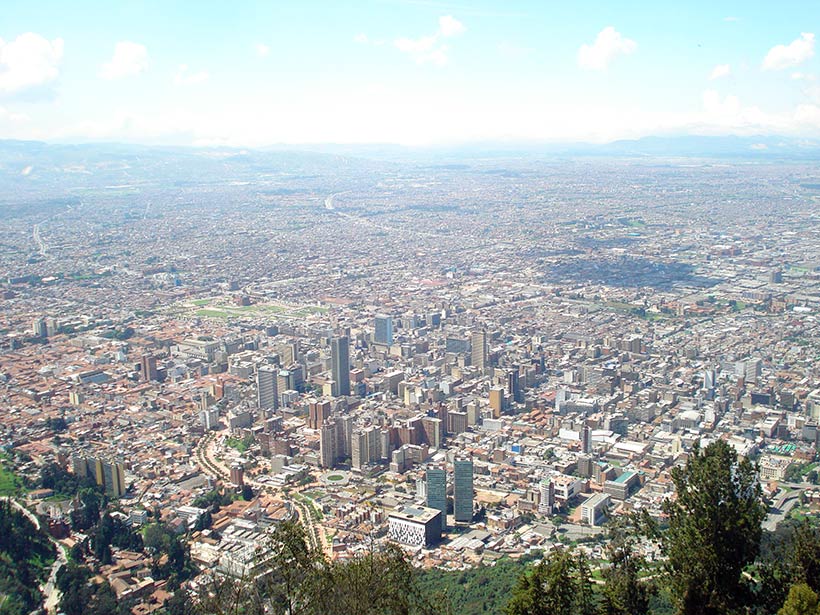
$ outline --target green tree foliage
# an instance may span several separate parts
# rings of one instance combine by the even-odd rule
[[[783,607],[777,613],[777,615],[815,615],[820,613],[820,609],[818,609],[818,595],[809,586],[804,583],[800,583],[792,586]]]
[[[526,556],[518,560],[503,559],[491,566],[484,565],[460,571],[433,569],[418,571],[418,583],[420,591],[435,603],[447,606],[460,615],[494,615],[502,611],[510,597],[510,592],[518,579],[527,569],[533,558]]]
[[[507,615],[592,615],[597,609],[592,591],[588,564],[582,555],[576,555],[567,550],[559,549],[552,552],[549,556],[519,578],[506,609]]]
[[[134,551],[143,551],[143,541],[141,535],[133,530],[120,519],[107,512],[102,515],[99,522],[92,533],[92,549],[95,557],[103,564],[111,564],[111,547]]]
[[[610,566],[603,571],[604,584],[602,611],[604,615],[646,615],[649,611],[649,604],[652,591],[648,583],[640,581],[639,574],[645,563],[642,557],[636,555],[634,551],[634,537],[623,530],[619,529],[614,531],[607,549]]]
[[[7,615],[28,614],[40,604],[41,597],[36,585],[46,576],[55,556],[54,548],[44,534],[38,530],[24,514],[16,509],[7,500],[1,500],[0,505],[0,597],[0,613]]]
[[[88,530],[97,524],[100,518],[101,511],[105,509],[107,498],[96,484],[92,487],[80,487],[77,494],[77,498],[79,505],[71,514],[71,524],[73,529],[80,531],[84,531]]]
[[[66,471],[66,470],[56,463],[49,463],[42,467],[40,474],[39,487],[46,489],[52,489],[56,494],[67,498],[74,497],[81,489],[86,488],[96,489],[97,486],[93,479],[87,478],[79,478],[75,475]]]
[[[213,512],[218,512],[221,506],[227,506],[232,503],[233,499],[230,493],[225,493],[223,494],[216,490],[213,490],[202,496],[197,497],[193,502],[193,506],[201,508],[211,508]]]
[[[258,614],[291,615],[450,615],[451,611],[444,605],[425,600],[417,582],[418,575],[399,548],[390,547],[341,562],[328,562],[322,553],[309,547],[302,526],[294,523],[283,523],[277,527],[271,538],[272,556],[261,563],[271,572],[253,580],[215,580],[193,599],[189,599],[181,592],[176,592],[172,604],[166,605],[170,613],[182,615],[254,615]]]
[[[761,536],[761,524],[766,515],[755,467],[746,459],[739,461],[733,448],[719,439],[704,449],[694,448],[684,468],[676,468],[671,472],[678,498],[666,502],[663,509],[669,518],[669,529],[663,534],[662,545],[668,559],[667,566],[673,595],[679,612],[683,615],[706,615],[728,613],[745,604],[748,595],[742,574],[747,565],[751,564],[758,554]]]
[[[326,608],[332,613],[356,615],[368,615],[424,613],[445,613],[446,609],[433,607],[417,589],[415,571],[398,548],[392,545],[384,550],[356,558],[343,564],[338,564],[328,568],[329,573],[327,581],[332,588],[332,601]]]

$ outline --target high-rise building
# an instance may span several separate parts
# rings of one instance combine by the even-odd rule
[[[278,384],[277,382],[279,370],[273,365],[262,365],[258,367],[256,375],[257,395],[257,401],[259,409],[274,409],[278,408]]]
[[[393,341],[393,328],[392,317],[387,315],[377,315],[375,318],[375,326],[374,341],[376,344],[387,345],[392,345]]]
[[[230,481],[238,487],[244,487],[244,470],[241,464],[233,464],[230,469]]]
[[[308,405],[309,412],[308,419],[308,427],[311,429],[320,429],[325,421],[330,417],[331,411],[331,404],[329,400],[311,400]]]
[[[589,426],[585,423],[582,428],[581,435],[582,453],[587,454],[591,452],[592,448],[592,444],[591,431]]]
[[[545,479],[540,482],[539,487],[540,502],[538,509],[539,513],[549,515],[553,513],[555,501],[555,489],[553,481],[549,479]]]
[[[344,336],[339,337],[335,337],[331,339],[331,369],[332,377],[334,384],[333,396],[350,396],[350,374],[349,351],[349,339]]]
[[[337,448],[337,432],[335,420],[331,419],[322,424],[320,435],[320,458],[321,466],[325,468],[333,468],[338,457]]]
[[[141,368],[143,381],[156,381],[158,376],[157,363],[156,357],[151,355],[146,354],[141,357]]]
[[[507,372],[506,376],[507,386],[507,391],[515,403],[522,403],[525,401],[520,381],[520,374],[519,369],[517,366]]]
[[[496,418],[500,417],[504,409],[504,388],[496,386],[498,387],[492,387],[489,392],[489,405],[493,412],[493,417]]]
[[[473,516],[473,462],[470,460],[454,460],[454,506],[455,522],[471,523]]]
[[[426,471],[426,501],[427,507],[441,511],[441,522],[442,530],[446,530],[446,515],[447,511],[446,488],[446,470],[443,468],[431,468]]]
[[[33,321],[32,326],[32,334],[36,337],[40,338],[44,338],[48,336],[48,330],[46,320],[43,318],[38,318]]]
[[[488,367],[488,348],[486,331],[475,331],[471,335],[471,364],[483,372]]]
[[[381,458],[381,439],[379,429],[374,425],[362,429],[354,430],[351,437],[351,466],[355,469],[360,469],[367,464],[379,461]]]
[[[120,497],[124,495],[126,491],[124,468],[123,462],[113,462],[98,458],[86,458],[80,455],[75,455],[71,457],[74,474],[80,478],[89,477],[93,478],[97,484],[104,487],[107,494],[113,497]]]

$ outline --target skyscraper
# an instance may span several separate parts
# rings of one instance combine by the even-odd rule
[[[472,521],[473,513],[473,462],[470,460],[454,460],[454,504],[455,522],[461,522],[468,523]]]
[[[488,358],[487,335],[484,330],[471,333],[471,364],[483,372],[486,368],[488,363]]]
[[[334,468],[338,456],[337,449],[337,432],[335,420],[330,419],[322,425],[320,435],[320,458],[321,466],[325,468]]]
[[[446,488],[446,470],[442,468],[431,468],[426,471],[427,506],[441,511],[441,518],[442,530],[446,529],[446,515],[447,511]]]
[[[262,365],[257,368],[256,378],[258,407],[261,409],[274,409],[278,408],[278,391],[277,380],[279,369],[272,365]]]
[[[157,360],[154,356],[146,354],[141,357],[141,368],[143,381],[153,381],[157,380],[158,373],[157,372]]]
[[[347,337],[332,337],[331,344],[331,368],[332,378],[335,384],[333,392],[334,396],[350,396],[350,375],[349,352],[349,341]]]
[[[507,387],[507,391],[516,403],[524,403],[524,397],[520,381],[519,367],[515,366],[514,368],[507,371],[506,375]]]
[[[582,453],[586,454],[590,453],[592,449],[592,445],[591,432],[589,425],[584,424],[581,434],[581,443]]]
[[[377,344],[386,345],[390,346],[393,342],[393,332],[392,317],[387,315],[377,315],[375,318],[375,325],[374,342]]]

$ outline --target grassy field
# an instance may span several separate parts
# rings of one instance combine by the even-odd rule
[[[8,468],[8,459],[4,456],[0,456],[0,496],[8,496],[17,494],[23,490],[23,485],[19,478]]]
[[[183,315],[187,312],[199,317],[225,319],[272,316],[288,319],[300,319],[327,312],[327,308],[318,306],[291,306],[268,303],[262,303],[245,306],[240,306],[229,303],[223,298],[213,298],[211,299],[199,299],[183,304],[178,304],[172,308],[173,312]]]

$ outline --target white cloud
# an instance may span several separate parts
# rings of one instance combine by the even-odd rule
[[[439,18],[439,33],[444,37],[449,37],[461,34],[466,30],[465,26],[459,21],[450,15],[446,15]]]
[[[724,18],[723,21],[728,22],[736,22],[740,21],[740,18],[735,16],[728,16]]]
[[[770,49],[763,61],[762,66],[763,70],[778,70],[797,65],[814,56],[814,33],[801,33],[800,38],[794,40],[788,45],[777,45]]]
[[[353,40],[357,43],[362,44],[366,44],[370,41],[369,40],[367,35],[363,33],[358,33],[360,34],[355,35]]]
[[[394,44],[396,48],[412,57],[419,64],[428,63],[443,67],[448,61],[448,46],[442,43],[440,39],[458,36],[467,30],[462,23],[451,16],[447,15],[439,17],[439,29],[433,34],[420,37],[416,39],[404,37],[395,40]]]
[[[591,45],[583,44],[580,48],[578,54],[578,63],[581,68],[588,70],[605,70],[614,57],[621,54],[626,55],[633,53],[637,48],[637,43],[633,40],[624,37],[610,25],[598,33],[595,42]]]
[[[737,96],[729,95],[722,99],[720,95],[716,90],[706,90],[702,95],[702,99],[703,107],[707,114],[723,117],[736,115],[740,109],[740,103]]]
[[[63,40],[59,38],[49,41],[36,33],[28,32],[19,36],[13,41],[7,43],[0,38],[0,94],[6,93],[11,94],[21,92],[46,85],[56,80],[59,74],[59,67],[63,54]]]
[[[137,75],[147,70],[148,64],[148,56],[146,47],[140,44],[128,41],[121,41],[116,44],[112,59],[101,67],[99,74],[100,77],[107,80],[117,79],[125,77]]]
[[[209,73],[203,70],[195,72],[190,71],[188,66],[185,64],[179,65],[174,81],[176,85],[193,85],[205,82],[209,79]]]
[[[254,48],[256,52],[259,57],[265,57],[269,55],[270,51],[270,47],[263,43],[257,43]]]
[[[714,67],[710,75],[709,79],[712,80],[718,79],[730,75],[731,71],[729,64],[719,64]]]

